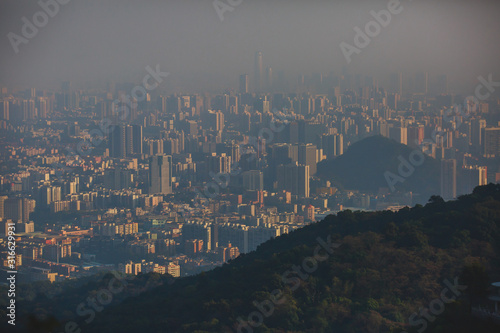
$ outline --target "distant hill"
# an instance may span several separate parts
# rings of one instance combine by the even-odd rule
[[[376,193],[379,188],[389,188],[388,184],[384,175],[389,172],[399,176],[398,168],[401,163],[400,156],[408,162],[413,150],[412,148],[381,136],[372,136],[355,143],[342,155],[335,159],[323,161],[318,164],[318,176],[323,179],[332,181],[336,185],[346,189],[371,191]],[[402,177],[405,181],[396,183],[394,187],[398,191],[411,191],[422,195],[427,198],[436,193],[440,193],[440,162],[426,155],[422,165],[417,166],[410,177]]]
[[[62,325],[75,319],[83,332],[313,332],[406,332],[413,333],[426,327],[426,332],[462,333],[469,332],[500,332],[500,326],[470,316],[470,306],[485,299],[490,282],[500,281],[500,185],[491,185],[475,188],[473,194],[461,197],[455,201],[444,202],[439,196],[433,196],[427,205],[403,209],[399,211],[359,212],[344,211],[316,223],[264,243],[256,251],[243,255],[215,270],[175,281],[126,299],[120,304],[112,304],[100,312],[95,312],[95,319],[91,320],[88,313],[78,317],[74,312],[74,303],[84,302],[89,296],[87,286],[82,293],[73,290],[50,301],[71,304],[67,312],[57,318]],[[449,283],[466,285],[455,290],[456,295],[446,289],[447,302],[430,321],[420,314],[421,309],[435,306]],[[42,298],[33,302],[41,312],[49,303]],[[40,321],[30,327],[41,327]]]

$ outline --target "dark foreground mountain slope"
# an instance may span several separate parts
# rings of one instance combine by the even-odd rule
[[[414,149],[381,136],[372,136],[355,143],[342,155],[333,160],[325,160],[318,164],[318,176],[326,180],[331,180],[336,185],[347,189],[372,191],[377,192],[379,188],[389,188],[388,184],[384,175],[389,172],[399,176],[398,168],[402,162],[400,157],[409,163],[411,155],[414,162],[420,163],[417,155],[412,155]],[[440,170],[439,162],[426,154],[423,164],[417,166],[410,177],[403,177],[405,181],[396,183],[395,189],[402,191],[411,191],[422,194],[427,198],[433,194],[440,192],[439,184]]]
[[[257,251],[242,256],[218,269],[196,276],[177,280],[123,301],[117,305],[112,304],[91,318],[88,314],[74,318],[82,332],[399,332],[464,332],[500,332],[500,327],[487,321],[480,321],[470,315],[470,306],[484,301],[489,283],[500,280],[499,244],[500,240],[500,185],[491,185],[475,188],[474,193],[446,203],[439,197],[432,197],[428,205],[404,209],[396,213],[388,211],[366,213],[345,211],[317,223],[265,243]],[[85,300],[88,295],[73,292],[73,298]],[[458,283],[467,283],[467,289],[454,286]],[[62,326],[67,322],[58,318]],[[316,253],[318,261],[311,260]]]

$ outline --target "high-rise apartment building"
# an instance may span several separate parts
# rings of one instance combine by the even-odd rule
[[[0,119],[8,121],[9,119],[10,114],[9,111],[9,102],[6,100],[2,100],[4,101],[0,101]]]
[[[121,125],[115,125],[110,128],[109,140],[110,156],[116,158],[125,158],[132,155],[137,154],[142,154],[142,148],[143,134],[142,125],[129,125],[125,126]]]
[[[143,129],[141,125],[132,125],[133,130],[132,131],[132,146],[133,144],[132,152],[135,154],[142,154],[143,152]]]
[[[212,228],[210,224],[201,222],[193,222],[189,221],[184,223],[182,227],[182,236],[184,241],[188,240],[197,239],[203,241],[203,249],[206,251],[210,251],[212,248]]]
[[[257,170],[249,170],[251,171],[246,171],[242,173],[242,175],[243,187],[248,190],[255,190],[262,191],[263,189],[263,174],[261,171]]]
[[[241,94],[245,94],[249,93],[249,78],[248,74],[241,74],[239,78],[239,91]]]
[[[273,86],[273,78],[272,69],[271,67],[267,67],[265,73],[265,87],[267,92],[271,91]]]
[[[414,89],[416,93],[428,94],[428,73],[426,72],[418,72],[415,76],[415,82]]]
[[[7,196],[0,196],[0,219],[1,219],[5,218],[4,209],[5,200],[9,199],[8,198]]]
[[[309,168],[309,172],[310,176],[312,176],[316,174],[317,168],[317,149],[316,145],[308,144],[303,144],[298,146],[298,163],[302,165],[307,165]]]
[[[475,187],[480,186],[487,185],[487,167],[484,166],[480,167],[477,166],[473,167],[464,167],[461,171],[461,176],[458,181],[460,185],[459,190],[458,189],[460,195],[471,194]]]
[[[310,188],[309,190],[310,177],[309,166],[307,165],[299,165],[297,162],[286,165],[282,165],[278,166],[277,176],[278,184],[278,189],[287,191],[294,195],[302,197],[309,197]]]
[[[110,156],[117,158],[125,158],[127,154],[126,147],[126,126],[115,125],[110,128],[109,140],[110,150]]]
[[[231,164],[232,160],[230,156],[227,156],[225,152],[217,156],[217,153],[212,153],[211,156],[208,156],[207,161],[207,169],[209,174],[213,174],[215,175],[221,173],[230,173],[231,171]]]
[[[240,158],[240,148],[239,144],[235,143],[236,142],[233,142],[226,144],[224,148],[226,155],[231,157],[232,164],[233,163],[235,163],[239,162]]]
[[[400,72],[396,73],[392,73],[390,77],[390,83],[389,88],[390,92],[399,94],[399,96],[402,96],[402,73]]]
[[[396,142],[407,145],[407,128],[403,127],[390,127],[389,130],[389,138],[396,141]]]
[[[500,156],[500,127],[495,127],[497,128],[485,128],[484,131],[484,143],[483,145],[484,149],[484,153],[485,155],[489,155]]]
[[[149,194],[168,194],[172,193],[172,157],[167,155],[158,155],[150,157],[149,162]]]
[[[264,76],[263,57],[262,52],[258,51],[260,52],[256,52],[255,56],[254,71],[254,91],[258,93],[261,93],[263,89],[264,83]]]
[[[320,138],[322,138],[322,148],[324,153],[327,157],[328,159],[332,159],[337,156],[339,156],[343,154],[343,135],[341,134],[327,134],[329,135],[324,135]]]
[[[20,221],[25,222],[29,221],[29,217],[30,213],[34,212],[35,208],[35,200],[30,199],[26,198],[9,198],[4,200],[4,218],[9,219],[16,221]]]
[[[443,159],[441,162],[441,197],[446,200],[448,200],[456,198],[456,160],[452,159]]]
[[[486,120],[484,119],[472,119],[470,123],[470,144],[475,148],[479,148],[482,144],[483,134],[486,127]]]
[[[43,119],[47,118],[48,112],[49,103],[48,103],[47,99],[43,97],[39,97],[36,101],[36,107],[38,110],[38,117]]]
[[[415,148],[421,144],[423,142],[424,138],[424,126],[411,126],[407,128],[407,143],[410,147],[414,147]]]

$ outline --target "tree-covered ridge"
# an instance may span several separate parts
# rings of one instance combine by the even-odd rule
[[[490,185],[476,188],[473,194],[461,197],[455,201],[445,202],[439,197],[432,197],[428,205],[402,209],[398,212],[357,212],[345,211],[314,224],[262,244],[258,249],[210,272],[176,281],[127,299],[117,306],[109,306],[87,325],[82,319],[79,323],[83,332],[237,332],[251,332],[243,327],[248,320],[259,319],[254,312],[261,311],[263,324],[246,326],[254,332],[402,332],[416,332],[424,327],[426,332],[499,332],[499,326],[475,319],[470,314],[471,303],[481,301],[490,282],[500,280],[499,244],[500,238],[500,185]],[[421,320],[419,325],[410,326],[410,317],[416,312],[413,322],[423,319],[419,312],[440,296],[447,283],[454,283],[458,277],[468,286],[432,320]],[[302,265],[308,257],[312,257],[319,244],[318,237],[339,244],[325,260],[317,262],[317,269],[307,273]],[[261,305],[274,303],[272,310]],[[298,273],[290,273],[298,266],[302,266]],[[326,257],[326,249],[319,253]]]

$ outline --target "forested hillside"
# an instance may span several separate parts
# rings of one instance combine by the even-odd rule
[[[480,321],[470,315],[471,306],[484,302],[491,282],[500,281],[499,243],[500,239],[500,185],[491,185],[475,188],[474,193],[449,202],[435,196],[424,206],[403,209],[396,213],[388,211],[372,212],[357,212],[345,211],[314,224],[262,244],[257,251],[244,255],[218,269],[192,277],[177,280],[172,284],[167,283],[106,308],[87,323],[89,316],[56,318],[63,326],[69,320],[75,320],[83,332],[332,332],[456,332],[500,332],[500,327],[486,321]],[[72,298],[84,300],[88,295],[73,290]],[[39,308],[45,302],[35,299]]]

